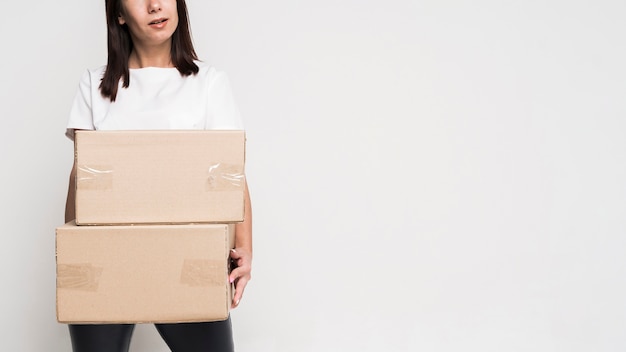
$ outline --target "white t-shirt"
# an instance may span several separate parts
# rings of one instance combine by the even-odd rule
[[[232,94],[230,83],[226,74],[202,62],[196,61],[200,71],[195,75],[183,77],[176,68],[161,68],[151,67],[129,70],[130,79],[128,88],[123,88],[120,81],[116,101],[112,103],[108,98],[102,98],[99,88],[106,66],[88,70],[82,75],[70,114],[66,135],[72,140],[74,129],[95,130],[139,130],[194,129],[243,130],[243,124]]]

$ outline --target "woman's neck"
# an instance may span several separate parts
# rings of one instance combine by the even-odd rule
[[[131,53],[128,62],[129,68],[160,67],[167,68],[175,67],[172,62],[170,49],[171,45],[166,46],[152,47],[135,47]]]

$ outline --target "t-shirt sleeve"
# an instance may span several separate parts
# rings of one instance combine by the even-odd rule
[[[244,125],[239,110],[235,102],[231,86],[230,81],[226,74],[218,71],[210,82],[208,89],[208,114],[204,129],[227,130],[244,130]]]
[[[71,108],[69,119],[66,130],[66,136],[72,140],[74,139],[74,130],[94,130],[92,103],[92,87],[91,72],[87,69],[83,74],[79,82],[78,89]]]

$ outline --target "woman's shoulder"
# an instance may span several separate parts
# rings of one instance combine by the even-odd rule
[[[99,82],[102,78],[106,69],[106,65],[102,65],[97,67],[89,68],[84,69],[80,80],[82,84],[86,84],[93,85],[94,83],[98,83],[99,85]]]
[[[93,68],[84,68],[78,82],[79,90],[84,94],[88,94],[88,92],[93,90],[98,89],[99,85],[104,73],[106,66],[101,66]]]
[[[210,64],[203,61],[196,61],[196,66],[197,64],[199,69],[198,72],[198,76],[207,81],[211,85],[216,84],[220,84],[217,82],[228,82],[228,76],[225,71],[218,68]]]
[[[211,81],[218,79],[221,77],[226,76],[225,72],[206,62],[197,60],[195,62],[199,69],[198,75],[207,79]]]
[[[97,77],[101,78],[104,74],[106,70],[107,65],[101,65],[95,67],[87,68],[84,70],[83,75],[88,75],[92,77]]]

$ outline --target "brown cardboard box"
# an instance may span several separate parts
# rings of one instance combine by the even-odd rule
[[[76,187],[76,224],[83,225],[155,224],[198,223],[228,223],[244,221],[244,188],[245,132],[238,130],[221,131],[211,130],[201,130],[169,131],[77,131],[75,135],[75,160],[77,168]]]
[[[222,320],[228,317],[233,291],[228,281],[229,250],[234,246],[234,224],[152,225],[118,226],[77,226],[72,222],[56,228],[57,296],[57,320],[62,323],[139,323],[211,321]]]

